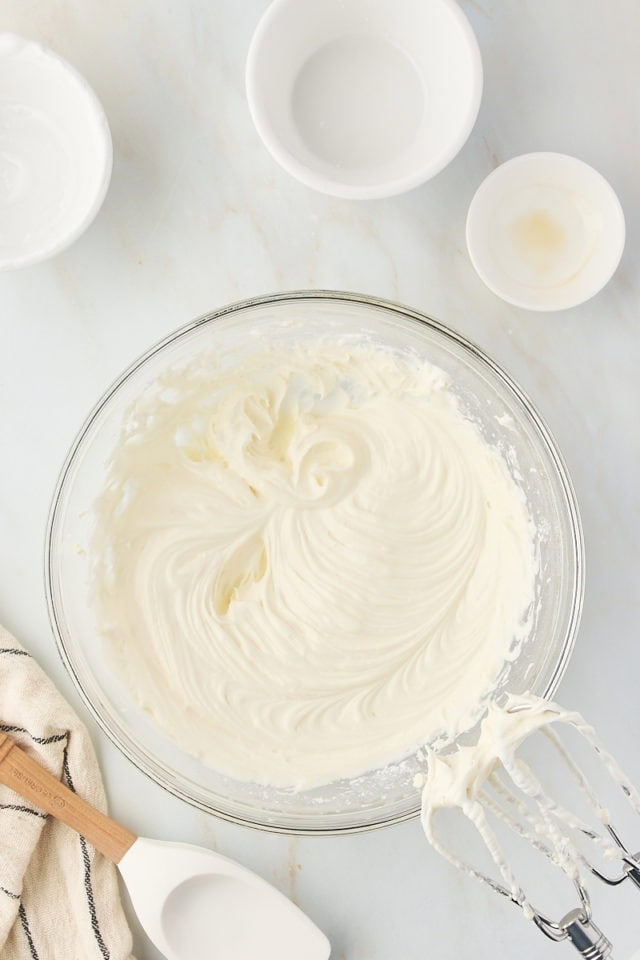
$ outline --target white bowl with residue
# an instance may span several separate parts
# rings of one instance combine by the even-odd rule
[[[248,54],[246,78],[249,107],[258,133],[275,160],[296,179],[321,192],[345,198],[377,198],[402,193],[432,178],[454,158],[469,136],[479,110],[482,88],[482,65],[478,46],[469,22],[453,0],[274,0],[257,27]]]
[[[625,219],[619,200],[609,183],[592,167],[575,157],[551,152],[539,152],[518,156],[501,165],[486,178],[478,189],[469,207],[466,229],[467,244],[471,260],[480,277],[492,291],[506,301],[520,307],[540,311],[555,311],[579,305],[597,294],[610,279],[618,266],[625,244]]]
[[[59,55],[34,41],[5,32],[0,34],[0,270],[9,270],[35,263],[57,254],[79,237],[94,219],[106,195],[112,168],[112,142],[105,114],[96,96],[83,77]]]

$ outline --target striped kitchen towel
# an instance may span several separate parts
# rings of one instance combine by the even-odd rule
[[[131,954],[131,937],[121,905],[115,867],[81,837],[20,798],[14,791],[0,784],[0,960],[126,960]],[[106,803],[100,771],[87,731],[75,713],[29,654],[0,626],[0,730],[8,732],[29,753],[58,778],[99,809],[105,811]]]

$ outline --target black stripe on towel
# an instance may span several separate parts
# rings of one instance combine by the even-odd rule
[[[92,887],[91,864],[85,837],[79,836],[84,868],[84,884],[87,897],[91,926],[98,946],[104,960],[110,960],[110,953],[103,939],[99,926]],[[75,792],[68,761],[68,742],[64,749],[63,758],[63,774],[70,789]]]
[[[30,656],[27,651],[16,648],[0,648],[0,654],[4,654],[20,656]]]
[[[12,892],[1,886],[0,887],[0,891],[7,895],[10,899],[20,900],[20,895]]]
[[[66,740],[68,735],[66,733],[52,736],[45,738],[36,736],[32,734],[25,728],[6,724],[0,724],[0,731],[11,733],[13,732],[26,734],[32,741],[41,745],[46,745]]]
[[[0,804],[0,810],[12,810],[27,813],[46,820],[49,815],[39,811],[22,805],[14,804]]]
[[[39,958],[29,926],[25,909],[23,904],[21,903],[18,912],[22,927],[29,946],[29,948],[32,960],[39,960]]]

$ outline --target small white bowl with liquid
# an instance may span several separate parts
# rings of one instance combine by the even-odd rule
[[[471,260],[480,277],[493,292],[509,303],[531,310],[554,311],[577,306],[594,296],[610,279],[618,266],[625,244],[625,219],[619,200],[609,183],[592,167],[575,157],[551,152],[540,152],[518,156],[497,167],[480,185],[469,207],[466,228],[467,244]]]
[[[102,204],[110,181],[112,166],[112,143],[109,128],[102,106],[84,78],[58,54],[36,42],[8,32],[0,32],[0,270],[10,270],[36,263],[60,252],[80,236],[93,220]]]
[[[478,45],[468,21],[453,0],[274,0],[258,24],[248,53],[246,79],[249,108],[258,133],[275,160],[294,177],[311,188],[334,196],[362,199],[386,197],[408,191],[439,173],[454,157],[466,141],[476,120],[482,94],[482,66]]]

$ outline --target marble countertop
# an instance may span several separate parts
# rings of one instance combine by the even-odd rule
[[[640,269],[640,78],[637,65],[640,6],[633,0],[460,0],[479,38],[485,67],[485,91],[478,122],[465,149],[437,179],[404,196],[384,201],[348,202],[315,194],[287,177],[268,156],[253,130],[244,96],[243,67],[249,39],[267,0],[109,0],[3,0],[0,27],[34,37],[61,52],[85,74],[102,100],[112,127],[115,150],[113,181],[103,210],[82,240],[52,261],[0,277],[0,450],[0,620],[29,647],[89,724],[102,764],[112,812],[138,833],[210,845],[248,865],[294,898],[331,937],[334,960],[377,960],[517,956],[523,960],[572,954],[568,946],[551,944],[492,892],[459,876],[428,849],[417,821],[365,835],[330,839],[298,839],[253,832],[200,813],[166,794],[122,757],[88,718],[57,655],[47,617],[42,576],[44,526],[57,472],[85,413],[117,374],[150,344],[201,313],[244,296],[300,287],[345,289],[398,299],[437,317],[478,342],[520,382],[544,415],[565,456],[574,481],[584,521],[588,569],[584,614],[575,654],[558,697],[586,713],[638,783],[640,779],[638,673],[640,432],[638,422]],[[609,287],[587,305],[559,314],[530,314],[499,301],[483,286],[470,265],[464,243],[465,210],[478,184],[497,163],[532,149],[573,153],[600,169],[619,194],[627,219],[628,241],[621,265]],[[596,915],[624,959],[640,942],[637,891],[598,891]],[[159,957],[132,919],[138,960]]]

